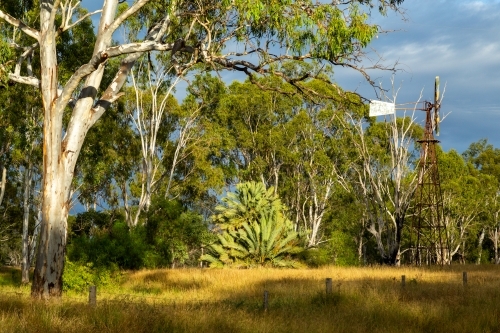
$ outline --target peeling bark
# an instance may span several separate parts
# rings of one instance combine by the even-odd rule
[[[42,197],[42,220],[31,293],[34,298],[48,299],[52,297],[60,297],[62,293],[62,277],[64,269],[65,252],[67,236],[67,219],[70,205],[71,187],[75,165],[86,134],[95,120],[90,118],[93,96],[79,99],[76,104],[64,137],[62,117],[67,103],[61,103],[62,100],[69,100],[67,96],[69,90],[63,90],[62,95],[58,96],[57,57],[55,39],[57,35],[54,25],[57,1],[42,1],[40,17],[41,21],[40,34],[41,87],[44,113],[43,136],[43,174]],[[116,1],[107,1],[104,6],[100,24],[100,30],[112,22],[116,8]],[[89,75],[85,83],[85,87],[98,87],[102,78],[103,68],[101,67]],[[108,47],[111,43],[111,39],[100,36],[96,43],[95,54]]]

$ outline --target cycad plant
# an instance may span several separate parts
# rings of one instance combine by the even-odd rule
[[[301,264],[290,257],[304,249],[300,245],[300,236],[293,228],[292,222],[284,216],[285,207],[274,193],[273,188],[267,190],[263,184],[254,182],[237,184],[235,193],[229,193],[227,197],[223,199],[223,205],[216,208],[219,213],[213,216],[213,220],[220,228],[222,233],[218,234],[218,241],[210,246],[210,253],[205,255],[200,258],[210,263],[210,267],[220,267],[224,266],[241,267],[263,266],[286,267],[297,267]]]
[[[283,214],[284,207],[278,196],[274,194],[274,187],[270,187],[267,191],[263,183],[256,182],[237,183],[235,192],[229,192],[226,197],[222,199],[222,204],[215,207],[215,210],[219,213],[212,216],[213,221],[222,229],[236,229],[241,227],[245,223],[249,223],[258,221],[263,213]]]

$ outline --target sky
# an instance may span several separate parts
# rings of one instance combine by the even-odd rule
[[[441,124],[440,136],[441,146],[446,152],[453,149],[461,153],[467,149],[470,144],[484,138],[495,147],[500,148],[500,54],[500,0],[405,0],[401,7],[405,15],[393,13],[383,17],[375,11],[370,19],[388,33],[379,33],[377,38],[369,45],[369,50],[374,49],[388,67],[398,63],[398,70],[394,77],[390,72],[372,71],[368,72],[374,81],[386,88],[391,88],[391,78],[398,91],[396,103],[408,103],[417,101],[422,93],[422,100],[433,101],[435,76],[440,76],[442,89],[446,86],[441,108],[442,114],[447,115]],[[378,99],[373,89],[360,74],[352,71],[335,68],[334,80],[344,89],[357,92],[369,99]],[[83,0],[81,5],[91,10],[99,9],[103,1]],[[245,76],[240,73],[226,73],[227,84],[236,79],[245,80]],[[177,98],[184,96],[183,86],[177,88]],[[94,26],[98,25],[99,15],[94,15]],[[423,125],[423,113],[418,113],[419,122]],[[370,67],[370,62],[366,60],[365,65]],[[405,115],[398,111],[398,115]]]
[[[391,79],[398,90],[396,103],[408,103],[417,101],[422,93],[422,100],[433,101],[434,85],[434,78],[440,75],[442,91],[445,87],[441,110],[445,117],[442,122],[439,139],[444,150],[454,149],[461,153],[473,142],[486,138],[494,146],[500,148],[500,132],[497,128],[500,124],[500,0],[405,0],[401,7],[404,14],[391,13],[387,16],[381,16],[375,11],[370,20],[389,33],[379,33],[377,38],[371,43],[367,51],[373,49],[384,59],[383,63],[390,67],[397,63],[398,70],[394,76],[390,72],[372,71],[368,72],[374,81],[386,88],[392,88]],[[357,92],[369,99],[378,99],[373,89],[359,73],[336,67],[334,79],[343,89]],[[90,9],[100,5],[102,1],[83,0],[82,5]],[[243,75],[232,73],[226,76],[228,80],[245,79]],[[178,95],[183,96],[182,85],[178,89]],[[418,117],[423,126],[423,112]],[[364,65],[370,66],[368,59]],[[370,58],[375,58],[373,52]]]
[[[417,102],[421,93],[424,100],[433,101],[435,76],[440,76],[441,90],[446,86],[442,103],[441,113],[446,116],[442,123],[439,139],[444,150],[454,149],[461,153],[473,142],[486,138],[494,146],[500,149],[500,0],[405,0],[402,5],[404,16],[393,14],[383,17],[376,15],[372,18],[382,29],[394,31],[380,35],[371,45],[384,59],[384,64],[391,65],[397,62],[399,70],[394,77],[394,85],[398,90],[396,103]],[[367,98],[376,99],[375,93],[361,76],[351,71],[339,70],[335,76],[337,83],[347,90],[355,90]],[[391,72],[370,72],[371,77],[385,88],[391,88]]]

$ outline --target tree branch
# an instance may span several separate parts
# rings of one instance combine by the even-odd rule
[[[32,46],[24,48],[24,52],[20,55],[16,65],[15,68],[14,74],[20,76],[21,66],[24,60],[32,56],[34,49],[39,46],[39,42],[35,43]]]
[[[9,73],[8,76],[11,81],[24,84],[30,85],[35,87],[40,88],[40,81],[38,78],[34,77],[30,77],[17,75],[12,73]]]
[[[81,66],[69,79],[64,88],[60,97],[57,102],[58,106],[65,106],[69,101],[74,91],[78,86],[81,80],[99,68],[100,65],[106,62],[109,58],[116,57],[127,54],[142,53],[155,50],[158,51],[167,51],[172,49],[173,44],[164,44],[153,41],[146,41],[148,42],[124,44],[119,46],[111,47],[98,53],[86,64]],[[192,52],[193,48],[187,46],[180,50],[183,52]],[[128,75],[128,70],[124,67],[120,69],[125,76]],[[110,99],[108,102],[113,103]]]
[[[69,20],[72,16],[68,14],[68,18],[67,18],[66,22],[62,22],[64,23],[59,31],[59,34],[72,28],[87,18],[98,13],[102,12],[102,8],[101,10],[97,10],[93,12],[88,13],[83,16],[74,22],[75,23],[70,24]],[[71,15],[74,9],[75,8],[72,8],[70,13]]]
[[[118,17],[114,20],[112,24],[108,27],[108,32],[112,34],[124,21],[135,13],[147,3],[150,1],[148,0],[139,0],[126,10]]]
[[[0,18],[4,20],[11,25],[18,28],[23,32],[29,36],[39,41],[40,35],[39,31],[36,30],[28,26],[23,22],[0,10]]]

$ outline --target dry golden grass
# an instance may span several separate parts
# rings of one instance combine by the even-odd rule
[[[126,272],[120,286],[106,290],[98,290],[98,304],[94,309],[87,304],[87,295],[66,294],[61,301],[48,303],[31,301],[28,296],[28,288],[17,288],[2,286],[0,273],[0,332],[219,332],[468,332],[500,332],[500,267],[488,265],[484,266],[461,266],[425,268],[390,268],[386,267],[366,268],[331,268],[294,270],[259,269],[251,270],[235,270],[187,269]],[[329,276],[333,279],[334,293],[326,297],[324,280]],[[262,307],[264,290],[269,291],[269,308],[266,313]],[[468,271],[468,286],[462,286],[462,271]],[[406,287],[401,287],[401,275],[406,275]]]

